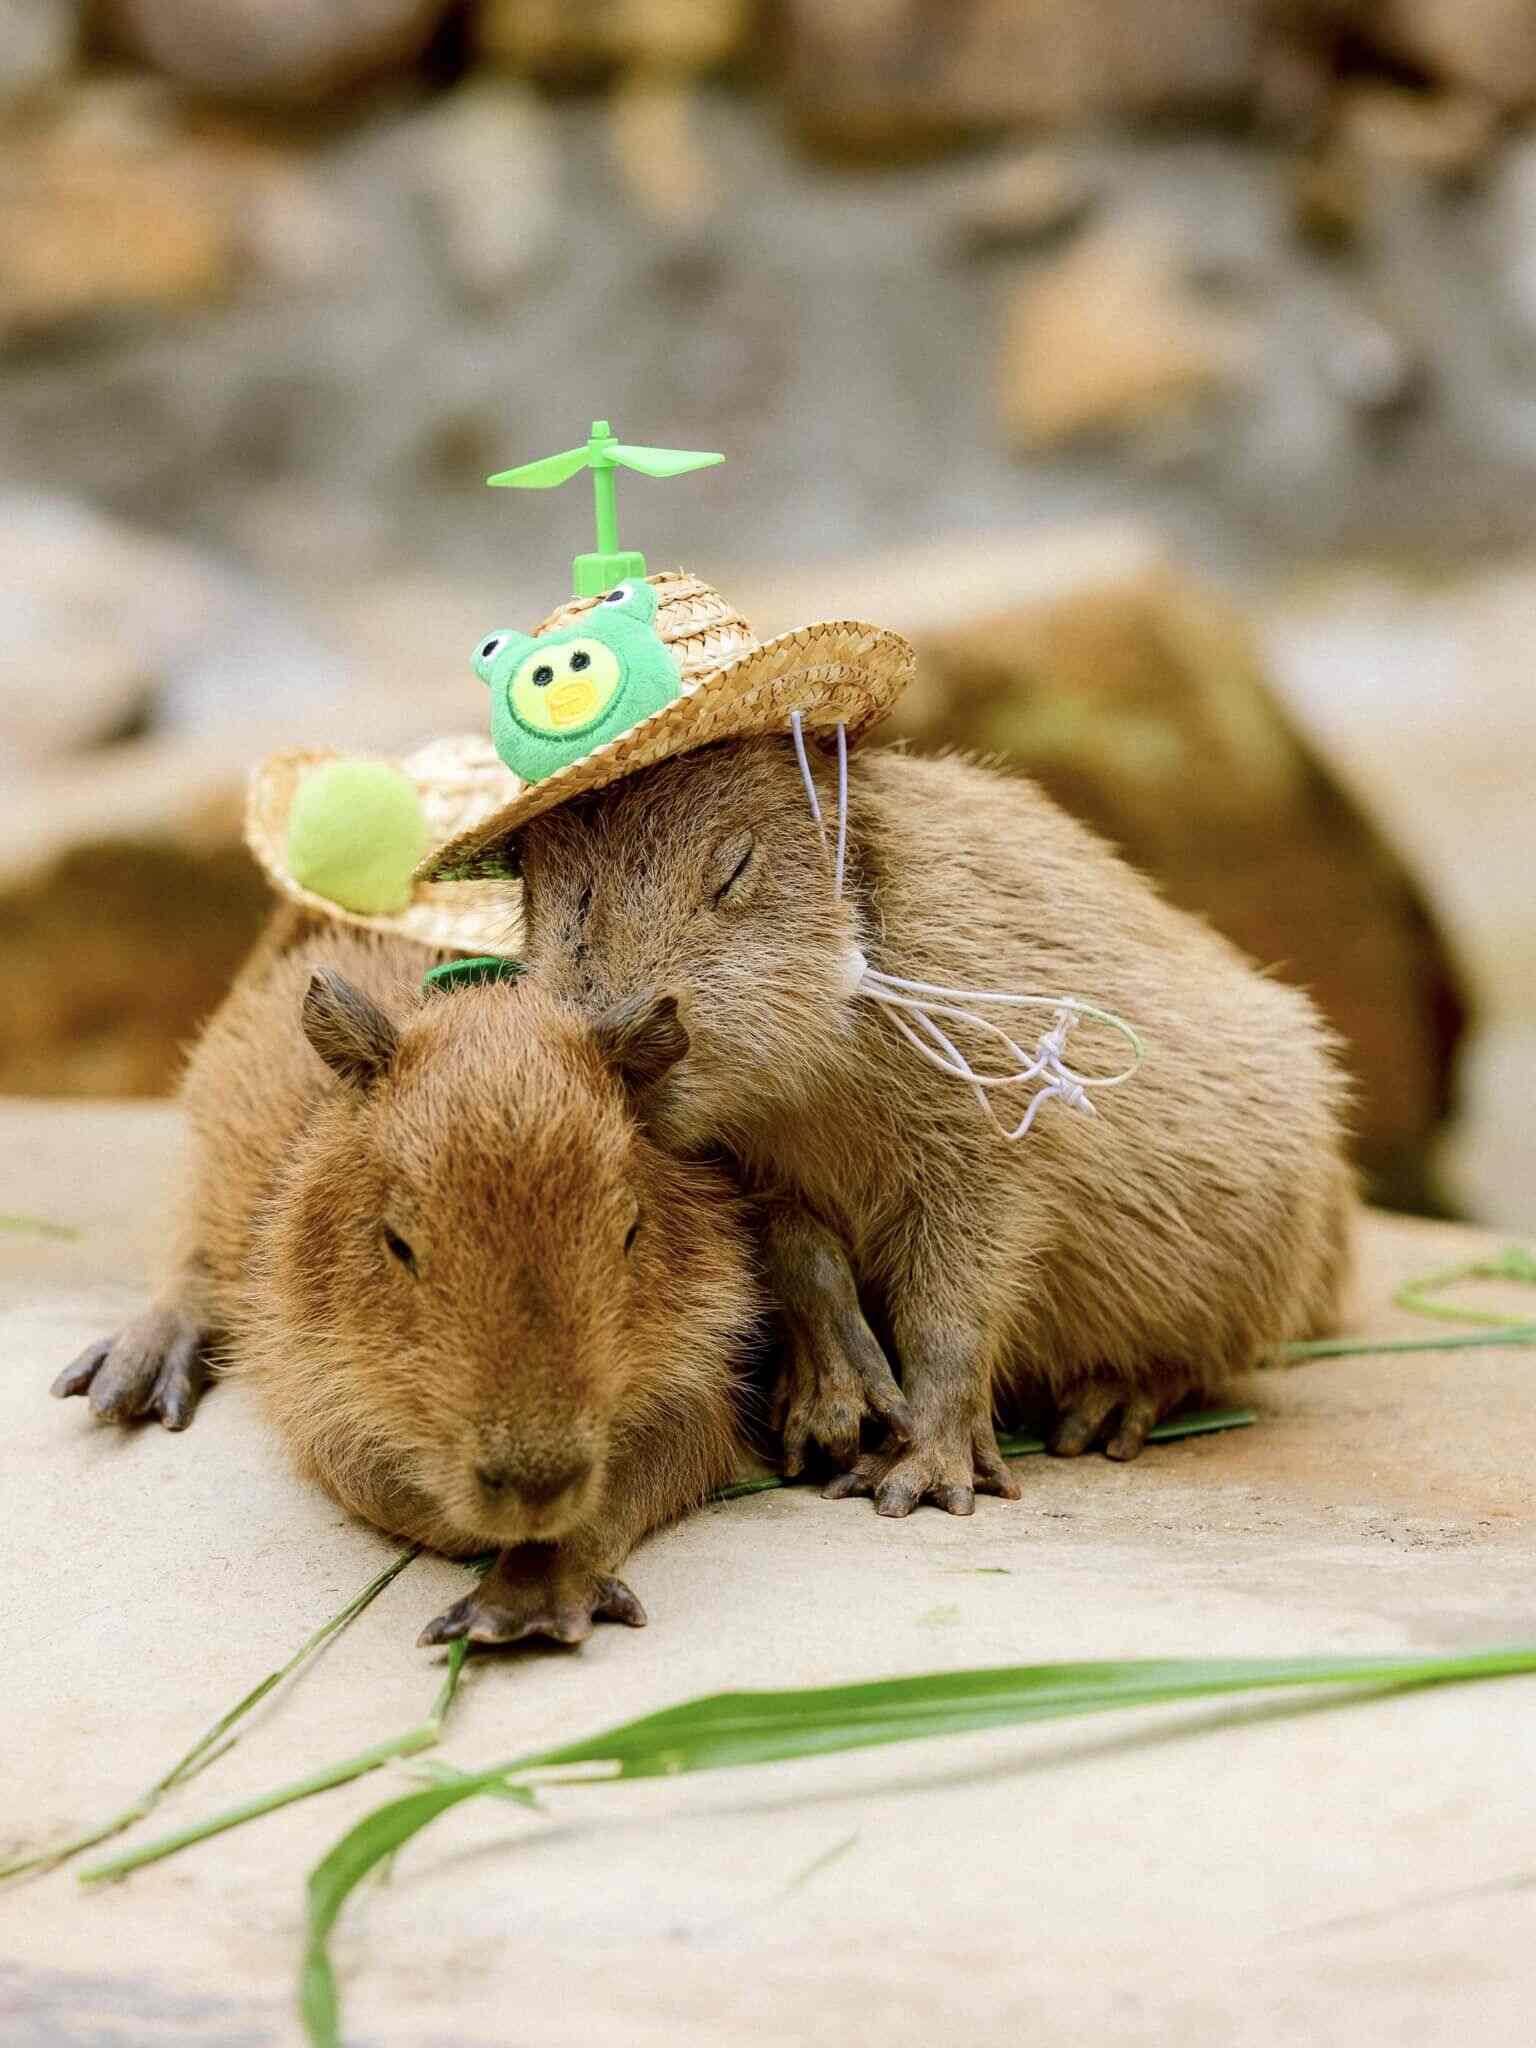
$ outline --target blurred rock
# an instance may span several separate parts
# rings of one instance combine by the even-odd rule
[[[0,492],[0,726],[8,742],[0,761],[0,790],[17,778],[28,785],[35,764],[104,745],[126,732],[162,728],[194,734],[250,725],[259,715],[278,722],[302,703],[311,715],[345,693],[347,671],[283,604],[224,564],[191,548],[112,520],[73,500]],[[0,834],[0,852],[16,822],[14,798]]]
[[[1038,146],[1009,154],[988,165],[964,183],[956,197],[951,217],[951,236],[963,248],[982,250],[997,247],[1030,246],[1082,222],[1097,198],[1095,181],[1065,150]]]
[[[574,8],[568,0],[482,0],[477,33],[482,54],[520,70],[578,82],[618,67],[636,65],[687,75],[714,69],[741,53],[755,27],[761,0],[586,0]]]
[[[1528,0],[1386,0],[1357,8],[1368,33],[1387,52],[1422,68],[1430,77],[1484,95],[1503,108],[1522,109],[1536,103],[1536,10]]]
[[[1178,107],[1245,104],[1254,91],[1269,0],[1078,0],[1067,6],[1038,0],[971,0],[963,7],[939,8],[918,0],[861,0],[858,6],[828,6],[824,0],[784,0],[792,111],[809,140],[830,150],[900,150],[913,144],[1033,121],[1065,122],[1101,114],[1150,114]]]
[[[145,306],[172,306],[211,299],[224,291],[234,278],[235,236],[228,195],[219,179],[197,175],[198,163],[169,123],[157,97],[92,88],[76,91],[48,126],[0,137],[0,334],[36,331],[69,319]]]
[[[1319,338],[1319,364],[1325,382],[1357,414],[1377,422],[1398,418],[1417,406],[1427,397],[1431,380],[1423,356],[1407,336],[1387,322],[1359,308],[1332,320]]]
[[[926,748],[952,746],[1008,757],[1158,880],[1173,900],[1204,916],[1259,961],[1312,991],[1349,1046],[1349,1062],[1360,1088],[1356,1143],[1378,1199],[1404,1206],[1433,1205],[1427,1154],[1446,1112],[1465,1008],[1456,970],[1420,890],[1392,850],[1309,749],[1273,698],[1248,629],[1223,601],[1175,571],[1150,548],[1110,544],[1096,574],[1084,557],[1075,586],[982,613],[920,633],[921,681],[897,709],[894,725]]]
[[[1371,210],[1371,180],[1369,166],[1359,151],[1332,134],[1295,164],[1292,197],[1293,220],[1299,234],[1325,251],[1350,249],[1362,236]]]
[[[183,85],[212,96],[250,104],[299,105],[314,102],[387,69],[408,64],[421,53],[446,9],[447,0],[298,0],[105,0],[105,19],[120,42]]]
[[[82,0],[6,0],[0,11],[0,114],[23,103],[64,76],[74,63],[80,36]]]
[[[0,558],[0,728],[6,739],[0,785],[25,775],[39,762],[95,747],[149,722],[171,671],[213,598],[210,583],[187,550],[133,531],[69,502],[16,495],[0,494],[0,528],[6,539]]]
[[[621,79],[609,101],[613,155],[632,201],[662,229],[686,230],[698,227],[715,212],[721,195],[718,168],[698,138],[693,88],[683,79],[647,70],[635,70]]]
[[[1158,430],[1187,423],[1205,400],[1240,382],[1250,362],[1253,341],[1247,323],[1225,307],[1208,302],[1191,287],[1178,245],[1157,223],[1128,220],[1108,223],[1075,243],[1049,270],[1017,288],[1007,309],[999,370],[999,403],[1004,432],[1020,450],[1047,450],[1081,438]]]
[[[464,85],[412,121],[405,137],[408,159],[431,210],[438,243],[457,282],[469,301],[494,304],[534,274],[553,249],[557,233],[557,156],[548,113],[532,92],[512,82],[491,80]]]
[[[0,974],[9,993],[0,1011],[0,1094],[149,1096],[166,1093],[176,1084],[189,1037],[220,999],[271,908],[266,883],[233,837],[220,847],[180,846],[167,838],[88,841],[40,871],[17,878],[0,875]]]
[[[1370,162],[1421,173],[1441,183],[1454,186],[1469,183],[1488,167],[1497,134],[1497,115],[1489,97],[1471,92],[1426,94],[1383,85],[1358,87],[1342,95],[1337,116],[1339,138],[1345,147]]]

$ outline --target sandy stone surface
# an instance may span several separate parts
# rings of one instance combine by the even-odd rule
[[[565,1788],[538,1818],[498,1804],[450,1816],[353,1903],[337,1944],[352,2042],[386,2048],[663,2048],[1029,2043],[1174,2048],[1528,2043],[1536,1979],[1529,1924],[1536,1875],[1536,1679],[1338,1704],[1207,1705],[629,1788]],[[475,1664],[442,1753],[465,1766],[492,1761],[702,1692],[1014,1661],[1137,1654],[1427,1650],[1536,1640],[1536,1352],[1490,1349],[1344,1359],[1265,1375],[1251,1389],[1257,1428],[1151,1450],[1137,1466],[1028,1460],[1019,1504],[984,1501],[969,1523],[925,1511],[899,1524],[799,1489],[717,1506],[645,1547],[630,1574],[652,1615],[644,1634],[606,1628],[578,1655],[533,1650]],[[189,1435],[111,1433],[44,1391],[57,1366],[140,1301],[152,1277],[177,1136],[170,1109],[0,1103],[0,1439],[4,1442],[6,1677],[0,1692],[0,1854],[87,1826],[127,1801],[383,1564],[392,1547],[295,1482],[235,1391],[216,1389]],[[17,2046],[291,2043],[303,1873],[350,1821],[406,1780],[367,1780],[208,1844],[105,1892],[82,1894],[66,1870],[0,1898],[0,2036]],[[152,1828],[189,1821],[400,1731],[421,1718],[438,1682],[438,1655],[412,1648],[415,1632],[463,1583],[460,1567],[422,1560],[264,1712],[232,1753],[169,1800]],[[1372,1334],[1426,1329],[1387,1304],[1398,1281],[1494,1241],[1453,1228],[1371,1219],[1353,1325]],[[42,1235],[25,1217],[76,1228],[74,1239]]]

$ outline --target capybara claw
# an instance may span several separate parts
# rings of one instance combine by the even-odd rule
[[[53,1382],[50,1391],[57,1398],[84,1396],[96,1419],[124,1424],[154,1415],[171,1432],[188,1427],[209,1377],[208,1356],[210,1334],[202,1324],[175,1308],[153,1307],[114,1336],[92,1342]]]
[[[835,1500],[858,1496],[872,1498],[878,1515],[890,1519],[906,1518],[921,1504],[928,1503],[952,1515],[972,1515],[977,1491],[1017,1499],[1021,1490],[998,1453],[991,1425],[978,1425],[968,1450],[932,1438],[910,1446],[890,1447],[862,1455],[850,1470],[835,1477],[824,1490],[823,1497]]]
[[[1153,1427],[1176,1408],[1192,1390],[1189,1379],[1181,1374],[1175,1374],[1150,1387],[1134,1387],[1115,1378],[1103,1377],[1081,1382],[1060,1397],[1058,1418],[1047,1440],[1048,1449],[1057,1456],[1076,1457],[1097,1446],[1112,1460],[1125,1463],[1139,1456]]]
[[[611,1621],[635,1628],[647,1625],[644,1608],[628,1586],[614,1576],[553,1570],[542,1578],[528,1578],[498,1566],[477,1589],[430,1622],[418,1637],[418,1647],[434,1647],[463,1638],[476,1645],[502,1646],[537,1637],[573,1648],[586,1641],[598,1621]]]
[[[84,1394],[111,1350],[115,1340],[111,1337],[94,1341],[67,1367],[55,1377],[50,1387],[50,1394],[56,1398],[67,1398]]]

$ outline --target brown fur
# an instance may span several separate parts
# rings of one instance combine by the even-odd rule
[[[1184,1393],[1217,1394],[1232,1371],[1330,1322],[1345,1266],[1353,1181],[1342,1151],[1346,1091],[1330,1037],[1306,996],[1258,972],[1225,941],[1177,909],[1029,783],[965,761],[870,750],[851,762],[848,890],[837,902],[788,741],[733,742],[670,761],[537,819],[519,837],[530,963],[548,989],[593,1013],[634,992],[675,992],[692,1049],[657,1091],[656,1129],[680,1153],[727,1147],[751,1186],[787,1190],[847,1244],[865,1301],[891,1338],[919,1431],[915,1450],[865,1469],[891,1513],[924,1496],[963,1509],[973,1432],[979,1473],[995,1478],[985,1412],[1048,1394],[1067,1414],[1125,1415],[1124,1454],[1134,1454],[1148,1422]],[[1025,1140],[1003,1143],[966,1087],[926,1065],[871,1000],[849,995],[843,962],[855,941],[882,971],[952,986],[1080,994],[1126,1017],[1145,1038],[1147,1061],[1134,1082],[1096,1098],[1095,1119],[1048,1105]],[[1124,1064],[1119,1040],[1080,1026],[1068,1059],[1099,1071]],[[832,771],[817,757],[822,810],[834,814]],[[994,1062],[961,1032],[978,1066]]]
[[[193,1054],[184,1089],[194,1164],[183,1202],[186,1251],[174,1282],[146,1320],[161,1347],[174,1328],[217,1337],[227,1371],[249,1383],[302,1470],[381,1528],[457,1555],[521,1544],[560,1551],[564,1601],[573,1571],[596,1585],[645,1531],[704,1499],[736,1467],[738,1360],[759,1306],[740,1206],[718,1171],[662,1152],[635,1113],[644,1090],[687,1045],[668,1005],[630,1005],[590,1022],[525,981],[421,996],[420,976],[435,957],[414,944],[282,918]],[[385,1228],[411,1248],[414,1273],[389,1251]],[[487,1499],[481,1469],[512,1482]]]

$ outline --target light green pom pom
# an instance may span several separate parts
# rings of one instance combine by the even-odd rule
[[[385,916],[405,909],[411,898],[411,875],[428,849],[428,831],[421,802],[413,783],[401,772],[381,762],[340,760],[318,768],[300,784],[290,810],[286,847],[289,872],[301,886],[353,913]]]

